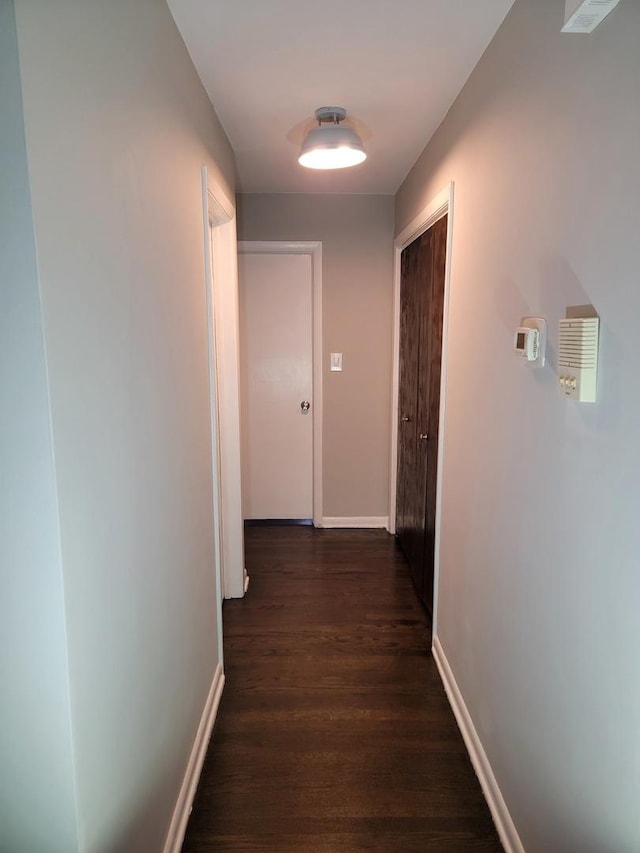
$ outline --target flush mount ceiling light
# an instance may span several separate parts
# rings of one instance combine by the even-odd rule
[[[346,109],[339,107],[321,107],[314,112],[319,125],[309,132],[304,140],[298,161],[302,166],[313,169],[337,169],[350,167],[362,163],[366,158],[361,138],[352,128],[339,125],[346,118]]]

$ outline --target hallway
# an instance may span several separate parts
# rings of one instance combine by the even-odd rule
[[[246,599],[226,601],[223,614],[226,685],[182,853],[237,851],[256,853],[350,853],[354,851],[421,853],[428,851],[498,851],[502,848],[429,651],[424,612],[416,599],[404,559],[389,534],[375,530],[324,530],[290,527],[250,527],[246,532],[246,565],[252,582]]]

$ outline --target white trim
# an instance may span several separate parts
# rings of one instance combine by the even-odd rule
[[[388,528],[389,519],[386,517],[323,517],[320,526],[323,528],[334,528],[338,529],[342,528],[346,529],[350,528],[359,529],[376,529],[380,528],[384,529]]]
[[[318,248],[322,246],[321,241],[256,241],[238,240],[238,250],[240,253],[255,254],[312,254]]]
[[[244,545],[241,488],[240,435],[239,342],[236,221],[234,205],[217,177],[202,166],[203,197],[206,201],[206,240],[211,243],[213,286],[212,304],[215,321],[216,378],[218,408],[221,514],[222,590],[226,598],[235,598],[244,596]]]
[[[322,292],[323,279],[322,258],[322,241],[238,241],[238,252],[250,254],[307,254],[311,256],[312,268],[313,327],[312,332],[313,376],[313,521],[315,527],[322,526],[323,489],[323,371]]]
[[[215,721],[225,680],[221,664],[218,663],[203,711],[174,810],[163,850],[166,853],[179,853],[183,843],[187,825],[205,757]]]
[[[220,470],[219,401],[218,388],[213,295],[213,220],[210,206],[216,200],[209,197],[206,170],[203,166],[202,173],[202,190],[204,241],[205,282],[208,341],[208,359],[211,451],[212,490],[215,577],[215,586],[218,651],[221,665],[223,662],[222,600],[224,593],[224,564],[222,548],[222,508]]]
[[[453,230],[454,198],[454,183],[450,182],[400,233],[394,240],[393,356],[392,379],[390,483],[389,502],[389,524],[387,528],[391,534],[396,532],[397,453],[398,441],[399,350],[400,295],[401,273],[401,253],[407,246],[444,216],[448,214],[443,317],[443,326],[438,446],[434,556],[433,625],[434,637],[437,631],[440,548],[440,535],[445,434],[444,430],[446,403],[446,380],[448,353],[449,316]]]
[[[208,172],[207,167],[202,165],[202,175],[207,193],[207,203],[208,217],[211,224],[215,226],[222,225],[234,219],[235,215],[235,203],[230,199],[219,180],[213,175]]]
[[[477,776],[488,804],[501,841],[506,853],[526,853],[499,787],[475,726],[438,637],[433,640],[432,652],[453,711]]]

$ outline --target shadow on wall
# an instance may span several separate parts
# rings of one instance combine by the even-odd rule
[[[140,799],[127,802],[126,807],[122,803],[114,805],[117,823],[110,827],[104,827],[103,837],[99,839],[96,848],[107,853],[119,853],[125,851],[136,853],[163,849],[169,830],[169,822],[164,825],[168,814],[171,819],[174,804],[178,795],[176,790],[168,791],[168,778],[159,774],[160,779],[156,784],[147,786],[147,796],[144,801]]]

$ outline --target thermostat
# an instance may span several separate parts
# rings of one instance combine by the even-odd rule
[[[514,336],[514,351],[517,356],[525,361],[530,367],[542,367],[545,363],[546,339],[546,322],[543,318],[523,317],[520,325],[516,330]]]

